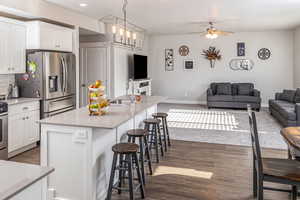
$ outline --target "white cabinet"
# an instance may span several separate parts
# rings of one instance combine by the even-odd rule
[[[61,51],[72,52],[73,48],[73,30],[69,28],[64,27],[43,22],[39,21],[30,21],[32,22],[27,22],[27,49],[35,49],[52,50]]]
[[[8,148],[9,156],[13,156],[17,154],[13,152],[21,153],[22,149],[27,150],[26,147],[33,145],[40,140],[39,131],[39,125],[37,122],[40,116],[39,107],[39,103],[38,101],[32,102],[13,105],[9,105],[8,128]]]
[[[25,73],[26,59],[26,25],[22,22],[17,21],[0,17],[0,70],[0,74],[6,74]]]

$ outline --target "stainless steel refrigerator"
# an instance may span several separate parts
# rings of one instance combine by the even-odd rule
[[[76,76],[75,55],[71,53],[54,52],[46,51],[27,51],[27,65],[26,74],[20,74],[16,75],[16,82],[20,89],[20,97],[41,98],[41,118],[45,118],[51,116],[75,109],[76,105]]]

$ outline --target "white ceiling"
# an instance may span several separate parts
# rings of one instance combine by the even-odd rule
[[[149,33],[156,34],[170,34],[187,33],[201,31],[205,29],[204,22],[212,20],[217,22],[216,27],[231,31],[259,31],[264,30],[287,29],[293,28],[300,25],[300,0],[128,0],[129,3],[127,8],[128,12],[128,17],[130,21],[146,29]],[[113,15],[122,17],[122,4],[123,0],[45,0],[82,13],[89,16],[99,19],[108,15]],[[80,7],[79,3],[87,3],[88,7]]]

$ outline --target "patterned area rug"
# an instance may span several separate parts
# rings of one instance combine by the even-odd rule
[[[251,144],[249,128],[248,115],[246,111],[240,110],[211,109],[209,110],[204,107],[198,106],[199,107],[189,106],[166,104],[159,105],[159,110],[168,113],[168,124],[170,128],[172,139],[190,141],[194,141],[212,143],[237,145],[250,146]],[[280,133],[281,127],[273,117],[269,114],[267,110],[263,110],[260,112],[256,113],[261,147],[279,149],[288,149]]]

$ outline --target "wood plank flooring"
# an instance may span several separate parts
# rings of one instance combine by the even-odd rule
[[[196,142],[172,141],[173,147],[166,155],[158,165],[154,164],[155,168],[154,176],[147,178],[146,192],[147,200],[237,200],[253,200],[251,192],[252,190],[252,184],[251,149],[247,147],[228,145],[201,143]],[[37,164],[39,163],[39,148],[21,154],[13,158],[13,161]],[[265,200],[286,200],[290,199],[288,194],[279,192],[265,191]],[[287,156],[287,152],[279,150],[263,149],[263,155],[266,157],[272,157],[283,158]],[[119,200],[122,199],[128,199],[127,193],[124,193],[120,196],[115,194],[113,199]],[[283,185],[271,185],[283,188],[287,187]],[[139,197],[138,192],[135,197]]]

